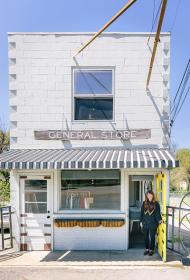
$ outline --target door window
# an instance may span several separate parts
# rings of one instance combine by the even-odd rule
[[[47,180],[39,180],[31,179],[29,180],[25,180],[25,187],[24,191],[25,201],[24,200],[25,206],[25,213],[47,213]]]

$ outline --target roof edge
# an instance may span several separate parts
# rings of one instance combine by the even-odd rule
[[[97,32],[7,32],[8,35],[93,35]],[[153,36],[157,33],[155,32],[151,32],[153,33],[147,32],[104,32],[101,34],[106,35],[110,35],[114,34],[119,35],[144,35]],[[161,32],[160,36],[161,35],[169,35],[172,33],[170,32]]]

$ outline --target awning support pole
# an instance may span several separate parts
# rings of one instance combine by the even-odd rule
[[[152,71],[155,58],[157,47],[158,43],[160,39],[160,34],[163,21],[166,8],[167,2],[167,0],[163,0],[162,2],[161,13],[160,11],[160,16],[157,28],[157,30],[155,38],[153,50],[150,63],[149,68],[149,69],[146,85],[147,90],[148,88],[151,76]]]
[[[138,0],[129,0],[127,4],[123,6],[123,8],[116,13],[97,33],[95,33],[95,35],[83,46],[82,47],[73,57],[74,57],[81,52],[90,44],[106,29],[121,15],[129,8],[131,8],[129,7],[133,5],[131,4],[133,4]]]

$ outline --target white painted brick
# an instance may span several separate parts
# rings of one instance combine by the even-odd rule
[[[32,137],[34,129],[63,129],[68,126],[73,129],[102,129],[125,128],[127,124],[132,128],[151,128],[152,132],[152,138],[147,140],[147,144],[162,146],[163,131],[162,131],[160,119],[152,100],[155,102],[159,110],[163,113],[163,104],[166,103],[166,91],[169,87],[168,78],[163,80],[163,74],[169,75],[169,68],[164,70],[163,63],[164,59],[169,59],[169,51],[166,52],[165,44],[169,46],[169,36],[161,35],[162,47],[158,49],[150,83],[151,98],[147,93],[145,85],[147,76],[151,53],[147,43],[148,35],[103,35],[95,41],[74,60],[71,56],[80,48],[81,44],[87,41],[91,35],[74,35],[50,34],[45,36],[39,35],[12,35],[9,40],[16,42],[16,48],[9,48],[9,57],[16,58],[16,66],[9,66],[10,74],[17,74],[17,80],[9,83],[9,89],[17,90],[17,98],[10,98],[10,105],[18,107],[17,114],[13,117],[18,123],[17,131],[18,137],[17,143],[14,143],[14,147],[49,147],[63,147],[63,143],[58,141],[53,142],[49,141],[35,141]],[[111,122],[80,122],[72,123],[71,104],[72,106],[72,81],[71,76],[72,70],[72,66],[77,66],[77,64],[89,67],[103,67],[108,66],[115,67],[115,109],[116,115],[115,123]],[[152,49],[154,39],[152,36],[149,43]],[[110,142],[111,145],[121,145],[121,142]],[[144,140],[131,142],[142,145]],[[81,145],[80,141],[78,142],[72,141],[72,145]],[[108,144],[101,141],[96,144],[104,145]],[[26,131],[25,138],[20,131]],[[83,145],[91,145],[93,144],[89,141]]]
[[[47,75],[44,75],[40,74],[38,75],[32,75],[31,78],[32,82],[43,82],[43,83],[47,82],[47,77],[48,79]]]
[[[39,67],[41,66],[34,66],[32,67],[31,68],[31,74],[41,75],[42,74],[47,74],[45,75],[51,74],[55,74],[55,66],[46,66],[48,67],[43,66]]]

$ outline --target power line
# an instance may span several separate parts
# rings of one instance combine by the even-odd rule
[[[189,92],[190,92],[190,86],[189,86],[187,91],[186,92],[185,96],[184,97],[180,107],[176,113],[174,118],[172,120],[172,126],[175,121],[182,108],[183,105],[187,97]]]
[[[184,80],[185,77],[190,63],[190,58],[189,60],[186,67],[182,78],[179,86],[175,96],[174,99],[173,103],[173,107],[172,112],[174,110],[175,106],[175,102],[177,98],[180,91],[180,89]]]
[[[190,76],[190,64],[188,63],[187,71],[186,69],[184,74],[186,75],[183,75],[184,79],[184,81],[182,87],[177,103],[177,105],[174,104],[174,106],[171,113],[173,114],[172,120],[173,119],[174,119],[177,113],[179,107],[181,103],[181,101],[183,97],[186,86]]]
[[[172,32],[176,21],[177,19],[179,9],[181,2],[181,0],[178,0],[178,4],[177,4],[175,12],[173,21],[171,25],[170,32]],[[172,1],[173,3],[173,0]]]
[[[152,21],[151,32],[153,29],[154,23],[155,9],[155,0],[154,0],[153,5],[153,10]]]
[[[186,86],[190,76],[190,59],[189,59],[183,75],[177,91],[174,99],[174,103],[172,108],[171,115],[172,115],[171,120],[170,126],[172,127],[178,115],[182,108],[190,90],[190,85],[188,88],[186,92],[185,94],[185,92]],[[178,96],[179,94],[179,98]]]
[[[162,0],[160,2],[160,4],[157,10],[156,15],[154,18],[155,13],[155,9],[156,5],[155,4],[155,0],[154,0],[153,11],[152,26],[151,27],[150,34],[148,39],[148,43],[149,43],[150,37],[153,31],[153,29],[156,23],[160,12],[162,1]]]

